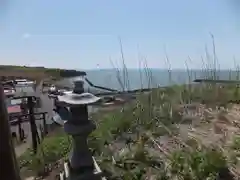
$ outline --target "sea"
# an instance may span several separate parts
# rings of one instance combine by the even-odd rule
[[[163,87],[172,85],[177,84],[179,85],[192,83],[196,79],[204,79],[202,78],[208,79],[214,76],[222,80],[237,80],[239,72],[235,71],[223,70],[219,71],[215,71],[215,75],[213,71],[199,70],[171,70],[171,71],[163,69],[147,69],[149,70],[143,69],[142,70],[136,69],[129,69],[125,71],[124,70],[106,69],[99,69],[95,70],[89,70],[85,71],[87,75],[86,78],[90,81],[95,85],[109,88],[117,90],[133,90],[142,88],[146,88]],[[66,86],[70,86],[74,84],[72,83],[77,80],[82,79],[82,77],[75,77],[77,78],[65,79],[60,82],[64,82]],[[89,89],[95,89],[86,82],[85,83],[85,88],[89,90]]]

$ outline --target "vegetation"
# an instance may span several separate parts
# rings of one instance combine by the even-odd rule
[[[4,79],[25,78],[33,80],[40,80],[51,77],[56,79],[63,78],[73,77],[77,76],[81,76],[86,75],[86,73],[82,71],[70,70],[61,69],[53,68],[37,67],[17,66],[13,66],[7,65],[9,66],[1,65],[0,68],[0,76],[2,76],[2,80]]]
[[[89,136],[89,145],[92,150],[95,157],[101,168],[105,172],[107,179],[116,180],[139,180],[143,179],[164,180],[212,180],[219,179],[230,180],[234,177],[240,177],[240,137],[239,133],[240,129],[240,107],[237,103],[240,99],[239,89],[236,85],[228,84],[218,84],[213,82],[209,83],[197,84],[192,84],[153,89],[149,94],[138,94],[136,100],[129,102],[119,109],[115,109],[110,112],[104,112],[100,111],[93,115],[92,118],[98,128]],[[117,75],[123,90],[125,90],[129,87],[128,76],[123,59],[123,82],[121,82],[121,72],[117,69]],[[218,80],[218,70],[214,67],[204,66],[203,73],[213,80]],[[154,82],[150,72],[146,66],[146,75],[149,80],[149,86]],[[191,70],[187,69],[189,76],[189,82],[193,81],[191,74]],[[215,46],[213,53],[214,66],[216,63]],[[239,70],[238,66],[236,73],[238,75],[235,79],[239,80]],[[169,81],[171,81],[171,70],[169,70]],[[61,152],[63,148],[54,149]],[[46,151],[44,153],[46,157]]]
[[[217,61],[214,39],[213,40],[213,58],[206,51],[208,64],[203,64],[203,76],[211,81],[206,83],[177,86],[177,85],[165,88],[158,88],[153,90],[148,94],[139,94],[135,102],[129,103],[118,110],[105,114],[97,113],[93,118],[98,128],[91,135],[89,139],[89,143],[100,166],[109,179],[122,179],[126,180],[153,179],[169,180],[176,179],[180,180],[223,179],[231,179],[240,177],[239,139],[240,121],[240,106],[238,105],[240,98],[238,83],[239,83],[239,67],[236,64],[235,78],[230,70],[229,80],[233,79],[238,81],[232,84],[224,82],[220,84],[216,83],[219,71],[216,67]],[[123,51],[121,51],[123,59],[123,71],[116,69],[118,79],[124,91],[129,88],[128,75],[124,59]],[[154,80],[149,69],[145,65],[145,74],[149,83],[149,87],[154,84]],[[194,80],[191,72],[186,62],[187,72],[189,76],[188,82],[190,83]],[[172,82],[171,68],[169,68],[169,82]],[[170,64],[166,54],[167,63]]]
[[[227,173],[229,177],[234,173],[237,177],[235,170],[239,168],[239,160],[236,160],[239,156],[239,136],[232,140],[229,148],[227,140],[222,140],[225,133],[217,134],[216,129],[211,132],[211,127],[217,124],[220,125],[221,120],[216,118],[225,115],[225,122],[221,122],[222,127],[228,124],[228,133],[233,133],[231,128],[235,129],[235,135],[239,131],[240,119],[239,115],[237,124],[229,124],[229,119],[226,119],[227,115],[223,113],[224,109],[204,115],[205,117],[196,114],[202,109],[205,112],[211,107],[217,106],[222,104],[227,106],[226,97],[221,95],[215,96],[217,89],[207,89],[201,92],[204,94],[197,94],[199,87],[191,88],[191,93],[182,87],[173,87],[175,88],[160,89],[146,96],[140,95],[135,103],[122,108],[122,109],[103,115],[95,115],[99,118],[96,120],[97,128],[91,135],[89,142],[102,169],[109,175],[110,179],[173,179],[189,179],[193,180],[208,179],[215,179],[219,176],[224,176],[231,168],[232,172]],[[191,97],[191,101],[199,104],[194,107],[190,107],[181,110],[181,106],[190,101],[189,97]],[[224,93],[232,95],[235,89],[225,87]],[[200,96],[209,99],[213,99],[206,104],[201,104]],[[195,109],[195,114],[190,117],[190,108]],[[214,139],[215,136],[221,136],[219,142]],[[211,141],[209,144],[205,143],[206,140]],[[182,94],[187,91],[187,96]],[[216,113],[213,117],[209,117],[214,113]],[[205,133],[211,133],[208,137]],[[231,108],[232,104],[227,107]],[[230,134],[227,138],[231,138]],[[231,160],[235,159],[235,163]],[[238,168],[234,167],[238,165]]]
[[[89,144],[101,168],[107,175],[109,179],[124,179],[128,180],[137,179],[185,179],[195,180],[208,179],[215,179],[219,176],[228,176],[228,178],[232,175],[238,176],[240,149],[239,137],[240,117],[235,117],[235,123],[233,119],[228,119],[229,114],[231,115],[235,113],[234,108],[240,108],[238,105],[230,104],[226,101],[232,98],[240,98],[234,93],[236,89],[231,86],[225,86],[224,91],[216,95],[221,88],[209,87],[207,86],[200,91],[198,86],[192,86],[190,91],[188,86],[175,86],[162,89],[158,88],[147,95],[138,95],[137,100],[127,104],[121,108],[105,113],[100,111],[92,116],[98,128],[89,136]],[[66,135],[61,134],[53,137],[46,137],[42,143],[37,155],[33,156],[30,152],[26,152],[20,159],[20,165],[41,173],[46,164],[51,164],[67,155],[70,147],[70,140]],[[199,97],[204,97],[208,101],[204,105]],[[191,100],[192,107],[184,107]],[[224,127],[226,132],[217,132]],[[209,112],[210,108],[216,107],[220,107]],[[227,97],[222,95],[227,93]],[[219,136],[218,140],[214,139]]]
[[[53,136],[49,136],[45,137],[43,141],[41,143],[36,154],[33,153],[32,149],[28,149],[25,153],[18,158],[19,165],[20,169],[25,168],[25,171],[30,171],[36,175],[36,174],[40,176],[45,175],[43,174],[48,173],[58,160],[65,158],[70,150],[71,146],[71,141],[67,135],[61,131],[62,132],[59,132]]]

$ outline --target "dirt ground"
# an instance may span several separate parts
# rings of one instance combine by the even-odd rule
[[[216,147],[216,146],[224,152],[225,156],[230,158],[231,154],[230,147],[233,141],[233,138],[240,135],[240,105],[236,104],[230,104],[225,108],[215,108],[217,109],[208,108],[204,105],[200,104],[198,105],[194,105],[194,107],[188,109],[187,113],[185,115],[189,122],[178,125],[179,131],[180,132],[179,137],[182,141],[186,141],[190,138],[195,140],[204,146],[209,147],[213,146]],[[163,149],[168,150],[179,148],[173,143],[175,139],[169,137],[164,137],[157,139],[158,143],[162,146]],[[236,167],[231,167],[231,171],[236,177],[240,177],[240,160],[239,158]]]

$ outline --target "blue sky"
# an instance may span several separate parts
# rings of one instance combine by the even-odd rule
[[[188,66],[194,68],[201,68],[201,56],[205,56],[205,46],[209,46],[209,52],[212,52],[210,31],[214,35],[218,60],[222,68],[230,68],[234,66],[234,56],[236,62],[240,64],[240,6],[237,0],[142,0],[42,0],[2,0],[0,6],[0,58],[1,64],[35,65],[53,67],[83,69],[108,68],[112,68],[111,60],[120,67],[121,59],[119,36],[121,39],[125,58],[125,62],[129,68],[137,68],[141,60],[146,59],[149,67],[158,68],[166,68],[165,51],[168,54],[172,68],[185,68],[185,62],[190,55],[192,62],[188,61]]]

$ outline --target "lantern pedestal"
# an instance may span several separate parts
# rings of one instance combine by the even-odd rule
[[[64,125],[64,129],[67,134],[71,135],[73,140],[72,143],[73,148],[69,158],[70,166],[73,169],[79,170],[84,169],[94,168],[93,160],[92,159],[92,155],[88,147],[87,142],[87,138],[90,133],[95,129],[95,125],[91,123],[90,123],[86,125],[77,127],[74,124],[74,126],[68,122],[67,121]]]

